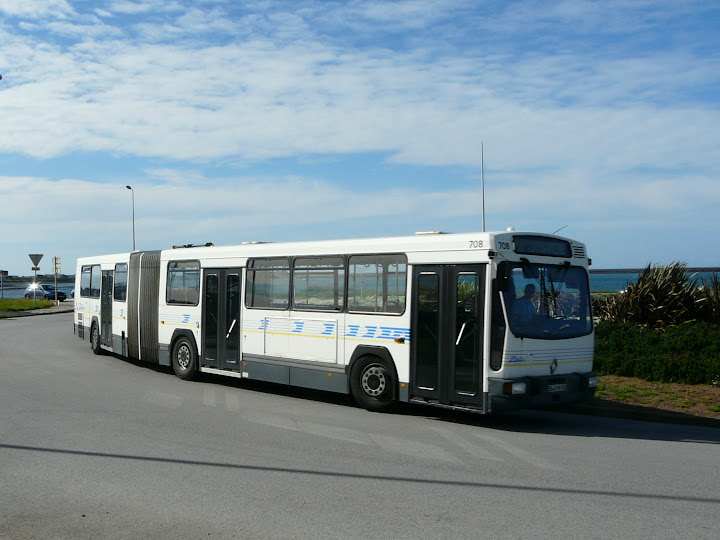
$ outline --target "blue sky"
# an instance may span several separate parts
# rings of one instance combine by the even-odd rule
[[[78,256],[128,251],[132,248],[131,195],[124,185],[135,188],[137,249],[156,249],[187,243],[331,239],[412,234],[419,230],[481,231],[481,140],[484,144],[487,230],[556,231],[587,243],[595,268],[641,267],[649,263],[685,262],[692,266],[720,266],[720,4],[713,1],[397,1],[49,0],[0,0],[0,268],[21,275],[31,274],[28,253],[45,253],[40,271],[49,271],[52,256],[62,257],[64,271],[71,273]]]

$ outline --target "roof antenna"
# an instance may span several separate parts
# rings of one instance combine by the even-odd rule
[[[552,233],[553,235],[557,233],[567,227],[569,226],[567,225],[566,225],[556,230]]]
[[[482,188],[482,232],[486,232],[485,213],[485,193],[484,170],[484,143],[485,142],[481,141],[481,166]]]

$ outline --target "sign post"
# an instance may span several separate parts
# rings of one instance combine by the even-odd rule
[[[0,298],[4,299],[4,281],[3,277],[8,275],[8,271],[4,270],[0,270]]]
[[[43,257],[43,254],[28,254],[33,264],[32,270],[35,272],[34,281],[35,285],[37,285],[37,271],[40,269],[38,265],[40,261]],[[33,305],[37,304],[36,303],[36,296],[37,286],[33,290]]]
[[[54,274],[55,294],[55,301],[56,305],[59,305],[58,297],[57,284],[57,279],[60,274],[60,267],[61,259],[58,257],[53,257]]]

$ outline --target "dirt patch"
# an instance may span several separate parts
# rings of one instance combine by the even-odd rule
[[[607,375],[600,377],[598,390],[596,397],[604,400],[693,415],[720,419],[720,384],[712,385],[686,385],[675,383],[669,383],[651,382],[636,378]]]

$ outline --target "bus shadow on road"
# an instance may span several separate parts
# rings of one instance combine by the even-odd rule
[[[594,437],[715,444],[720,444],[720,422],[714,427],[712,421],[702,425],[690,425],[682,423],[676,418],[666,417],[667,421],[662,421],[663,417],[640,413],[623,416],[614,411],[604,415],[602,411],[594,411],[590,414],[584,414],[571,407],[548,410],[522,410],[477,418],[472,414],[462,413],[446,417],[445,421],[503,431],[582,437]]]
[[[408,403],[397,403],[390,411],[381,413],[365,411],[358,406],[350,395],[256,380],[233,378],[205,373],[198,373],[195,382],[252,392],[355,409],[365,414],[403,416],[428,419],[434,421],[492,430],[583,437],[596,437],[720,444],[720,420],[692,417],[675,413],[660,414],[635,407],[589,407],[576,406],[539,410],[525,410],[497,413],[489,415]],[[173,367],[151,364],[105,351],[104,354],[137,367],[174,377]]]

